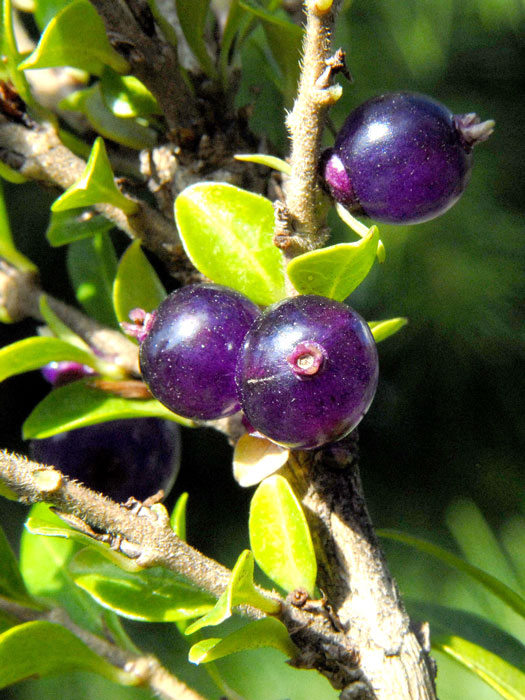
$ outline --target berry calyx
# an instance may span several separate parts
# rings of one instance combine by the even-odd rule
[[[472,148],[489,137],[494,127],[494,121],[481,122],[475,113],[455,116],[445,106],[429,97],[415,93],[401,92],[381,95],[365,102],[349,115],[336,138],[334,147],[324,152],[321,159],[321,173],[325,186],[335,199],[354,213],[363,214],[375,220],[396,224],[414,224],[434,218],[445,212],[459,199],[470,179],[472,163]]]
[[[339,302],[315,295],[305,295],[283,300],[268,308],[254,323],[247,334],[238,358],[236,377],[241,407],[252,430],[285,447],[311,449],[341,439],[356,427],[370,406],[376,389],[378,378],[378,357],[374,339],[366,322],[351,308]]]

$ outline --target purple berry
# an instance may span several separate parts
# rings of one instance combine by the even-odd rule
[[[429,97],[415,93],[401,92],[382,95],[369,100],[353,111],[346,120],[337,137],[333,149],[329,149],[322,155],[321,168],[324,182],[334,198],[352,211],[366,215],[376,220],[396,224],[412,224],[429,220],[443,213],[457,201],[469,181],[472,162],[472,147],[487,138],[492,132],[494,121],[481,122],[475,114],[455,116],[443,105]]]
[[[48,438],[32,440],[30,444],[31,459],[54,466],[71,478],[79,480],[94,490],[100,491],[119,502],[125,502],[130,496],[142,501],[163,488],[166,496],[172,487],[180,466],[180,430],[178,424],[156,418],[138,418],[117,420],[85,427],[52,436]]]
[[[356,427],[370,406],[376,389],[378,378],[378,360],[375,342],[367,323],[354,311],[344,304],[319,296],[305,295],[287,299],[275,304],[257,319],[248,332],[238,360],[236,378],[242,409],[253,428],[275,442],[290,448],[313,448],[341,439]]]
[[[208,420],[230,415],[239,410],[234,378],[237,355],[246,333],[259,312],[258,307],[240,293],[222,286],[213,284],[201,284],[182,288],[174,292],[161,304],[148,324],[146,335],[140,346],[140,365],[144,380],[152,393],[158,400],[175,413],[196,420]]]

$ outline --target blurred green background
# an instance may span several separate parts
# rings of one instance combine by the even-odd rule
[[[400,315],[411,319],[404,331],[380,345],[381,379],[375,402],[360,429],[363,480],[374,524],[420,535],[470,557],[472,561],[517,588],[525,586],[525,430],[524,393],[525,203],[525,2],[518,0],[357,0],[349,4],[339,23],[336,43],[344,47],[355,83],[344,86],[344,95],[331,114],[337,128],[352,108],[372,96],[385,91],[405,89],[428,93],[459,113],[476,111],[482,119],[495,118],[496,131],[489,141],[476,149],[473,176],[465,195],[453,209],[435,221],[413,227],[379,227],[388,255],[349,300],[370,321]],[[170,502],[183,490],[189,490],[189,538],[192,543],[230,566],[248,542],[246,522],[250,494],[236,485],[228,467],[231,452],[221,437],[209,430],[185,431],[183,470]],[[384,542],[389,562],[405,597],[470,610],[496,622],[523,642],[525,635],[523,623],[489,599],[468,580],[402,545]],[[289,670],[275,652],[246,652],[219,665],[229,683],[247,700],[329,700],[337,696],[316,674]],[[50,250],[44,238],[48,207],[55,195],[28,185],[9,187],[11,220],[20,248],[41,265],[44,289],[71,301],[72,297],[66,282],[63,250]],[[75,674],[64,680],[29,681],[2,692],[0,697],[21,700],[104,698],[114,700],[135,695],[92,677]],[[19,426],[47,388],[36,374],[11,379],[0,386],[1,445],[23,452]],[[145,649],[151,649],[214,700],[220,697],[203,670],[187,668],[184,643],[173,627],[133,625],[129,628]],[[438,688],[441,700],[494,700],[499,696],[451,662],[439,658]],[[286,154],[282,101],[268,82],[260,89],[253,126]],[[27,510],[2,500],[0,520],[15,543]],[[35,331],[32,322],[0,328],[1,345]],[[243,61],[250,61],[250,84],[261,79],[261,54],[247,44]],[[335,237],[345,235],[334,217]],[[117,248],[125,241],[116,235]],[[250,94],[248,83],[241,94]]]

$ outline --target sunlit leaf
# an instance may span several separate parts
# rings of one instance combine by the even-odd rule
[[[366,277],[370,271],[375,260],[379,239],[378,227],[373,226],[366,237],[354,243],[343,243],[305,253],[292,259],[286,268],[292,284],[300,294],[315,294],[328,297],[340,301],[345,300]]]
[[[456,661],[486,683],[507,700],[525,700],[525,673],[498,656],[475,644],[459,637],[452,635],[439,635],[431,640],[434,649],[441,652]]]
[[[107,233],[113,228],[114,224],[103,216],[91,210],[83,208],[71,209],[61,212],[51,212],[50,220],[46,235],[48,242],[55,247],[61,246],[79,240],[93,236],[98,233],[102,234]]]
[[[237,160],[263,165],[288,175],[291,175],[291,166],[285,161],[277,157],[265,154],[237,154],[233,157]]]
[[[9,222],[9,218],[4,196],[3,185],[0,180],[0,257],[2,257],[20,270],[36,271],[37,267],[28,258],[18,251],[14,243]]]
[[[393,335],[407,325],[408,319],[404,317],[399,317],[380,321],[369,321],[368,324],[374,337],[376,343],[378,343]]]
[[[266,305],[285,297],[281,252],[273,245],[274,212],[271,202],[263,197],[224,183],[198,183],[185,189],[177,198],[175,204],[175,217],[186,252],[197,269],[215,282],[235,289],[245,294],[256,303]]]
[[[154,399],[141,400],[124,398],[101,391],[89,385],[89,380],[80,380],[70,384],[54,389],[35,407],[23,425],[24,439],[43,438],[69,430],[121,418],[156,417],[172,420],[187,426],[194,426],[193,422],[176,415]]]
[[[256,437],[246,433],[236,442],[233,460],[233,469],[234,477],[239,484],[244,487],[255,485],[278,470],[287,462],[290,451],[262,437]]]
[[[21,56],[19,52],[15,35],[13,23],[13,10],[11,0],[2,0],[1,7],[0,28],[0,54],[2,57],[2,67],[4,68],[16,91],[26,104],[30,105],[35,108],[35,102],[32,97],[28,82],[24,74],[18,67]]]
[[[88,344],[61,320],[53,311],[48,303],[46,295],[42,294],[39,301],[39,309],[42,317],[47,326],[56,337],[82,350],[91,354],[90,348]]]
[[[66,6],[74,0],[36,0],[34,10],[34,17],[38,27],[42,30],[50,21],[54,17]]]
[[[70,187],[53,203],[51,208],[53,212],[58,212],[81,207],[86,207],[101,203],[108,203],[120,209],[129,215],[137,211],[138,204],[122,194],[115,184],[114,177],[103,139],[99,136],[95,141],[89,158],[81,178]]]
[[[271,647],[283,652],[289,658],[294,657],[298,651],[289,636],[287,629],[279,620],[272,618],[266,618],[249,623],[223,639],[205,639],[192,646],[189,653],[189,661],[195,664],[207,663],[241,651],[266,647]]]
[[[479,568],[470,564],[459,557],[436,545],[414,536],[392,530],[379,530],[378,534],[383,537],[401,542],[427,554],[460,571],[479,583],[521,616],[525,618],[525,600],[517,593],[498,579]]]
[[[24,183],[29,180],[17,171],[13,169],[4,163],[0,161],[0,177],[4,179],[13,184],[20,184]]]
[[[175,0],[180,25],[188,44],[195,55],[204,71],[211,77],[216,77],[216,70],[214,65],[208,52],[206,43],[204,37],[204,32],[210,0]]]
[[[45,621],[34,621],[15,626],[0,635],[0,689],[28,678],[41,677],[77,670],[94,672],[114,682],[124,685],[138,685],[140,681],[138,677],[109,664],[106,660],[96,654],[71,632],[60,625]]]
[[[140,116],[145,117],[155,114],[160,114],[161,110],[155,98],[142,82],[130,75],[122,76],[110,69],[106,69],[103,74],[100,85],[102,97],[106,105],[116,117],[127,118]]]
[[[317,569],[315,554],[308,525],[301,506],[286,479],[279,475],[273,475],[261,483],[255,492],[251,503],[249,520],[250,542],[257,563],[268,576],[286,591],[292,591],[298,588],[304,589],[312,596],[314,592]]]
[[[177,500],[170,517],[170,523],[173,530],[179,538],[185,541],[186,539],[186,513],[189,494],[186,492],[181,494]]]
[[[104,23],[90,2],[86,0],[75,0],[56,15],[46,27],[35,50],[19,66],[20,70],[64,66],[69,66],[81,69],[96,75],[100,75],[105,65],[111,66],[115,71],[123,73],[128,71],[129,66],[127,61],[113,49],[107,37]]]
[[[32,607],[37,607],[27,590],[20,573],[18,563],[6,537],[2,528],[0,528],[0,596],[24,605]]]
[[[70,568],[76,583],[100,604],[128,618],[153,622],[164,622],[195,618],[209,611],[215,603],[215,599],[187,581],[162,567],[154,567],[135,572],[126,571],[118,567],[99,552],[93,549],[84,549],[76,555],[71,563]]]
[[[129,322],[129,311],[135,308],[140,308],[150,312],[156,309],[166,296],[166,292],[155,271],[142,251],[140,241],[134,241],[126,250],[119,263],[113,287],[113,300],[115,312],[119,322]]]

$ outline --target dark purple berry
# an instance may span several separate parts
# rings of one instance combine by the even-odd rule
[[[472,147],[487,138],[492,132],[494,121],[481,122],[475,114],[455,116],[443,105],[429,97],[415,93],[402,92],[382,95],[369,100],[353,111],[346,120],[337,137],[333,148],[323,153],[321,165],[323,180],[334,198],[353,212],[365,214],[374,220],[397,224],[413,224],[431,219],[443,213],[457,201],[469,181],[472,162]]]
[[[33,460],[54,466],[71,478],[78,480],[94,490],[102,492],[118,502],[124,502],[131,496],[141,501],[163,489],[166,496],[174,484],[180,465],[180,429],[176,423],[156,418],[138,418],[111,421],[77,429],[46,438],[31,440],[30,453]]]
[[[59,361],[57,362],[51,362],[44,366],[41,370],[43,377],[51,384],[56,387],[63,386],[74,381],[81,379],[87,376],[94,375],[95,371],[91,367],[72,361]]]
[[[236,378],[242,408],[248,421],[254,429],[276,443],[292,448],[314,448],[340,439],[356,427],[370,406],[376,389],[378,378],[378,360],[375,342],[367,323],[354,311],[344,304],[320,296],[304,295],[283,300],[268,309],[257,319],[248,332],[238,359]]]
[[[259,312],[258,307],[240,293],[225,287],[213,284],[201,284],[182,288],[174,292],[159,306],[152,319],[148,321],[147,333],[140,346],[140,365],[144,380],[155,397],[168,408],[179,415],[196,420],[208,420],[230,415],[239,410],[234,378],[237,355],[246,333]]]

